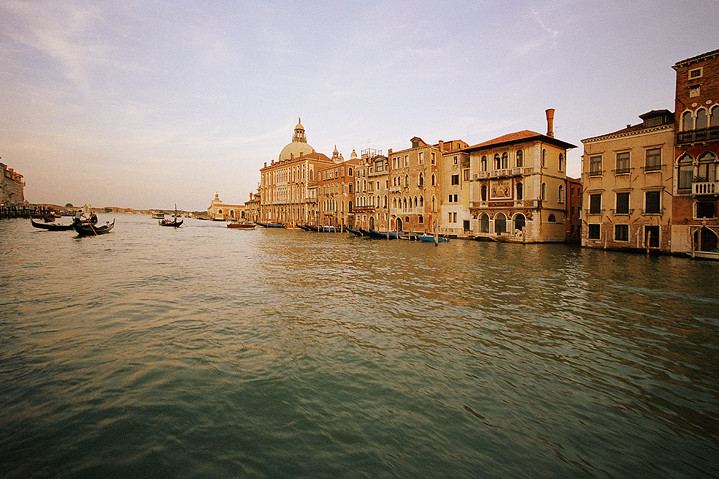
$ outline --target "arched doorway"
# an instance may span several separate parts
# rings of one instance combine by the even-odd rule
[[[524,215],[522,214],[517,214],[514,218],[514,228],[515,235],[518,231],[521,233],[525,232],[522,230],[524,229],[526,220]]]
[[[372,215],[369,219],[369,228],[370,230],[374,230],[375,228],[375,220],[373,216]]]
[[[506,232],[506,217],[503,213],[499,213],[495,218],[495,234],[501,234]]]
[[[694,235],[694,239],[695,249],[698,251],[712,251],[716,250],[719,242],[718,239],[717,234],[713,231],[706,227],[702,227],[701,229],[696,231]]]
[[[403,231],[402,226],[403,228],[403,223],[401,218],[397,218],[396,221],[396,227],[397,227],[396,231],[400,232]]]
[[[486,213],[482,213],[479,220],[480,232],[483,233],[489,233],[489,218],[487,214]]]

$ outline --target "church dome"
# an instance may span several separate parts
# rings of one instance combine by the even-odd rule
[[[294,130],[292,141],[283,148],[278,157],[279,161],[297,158],[304,155],[312,153],[315,151],[307,142],[305,135],[305,131],[300,119],[298,119],[298,123]]]

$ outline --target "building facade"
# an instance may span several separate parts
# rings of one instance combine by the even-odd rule
[[[412,146],[408,149],[397,151],[389,150],[388,155],[390,167],[388,182],[389,193],[388,198],[390,230],[398,231],[428,233],[439,232],[442,200],[440,187],[441,175],[439,164],[443,154],[460,150],[468,146],[465,142],[458,140],[446,143],[441,141],[435,145],[428,144],[418,137],[413,137],[410,141]]]
[[[215,196],[207,210],[209,219],[219,221],[234,221],[244,218],[245,212],[245,205],[227,204],[222,202],[219,198],[218,192]]]
[[[719,201],[719,49],[701,55],[678,62],[672,67],[676,72],[675,115],[676,135],[673,168],[675,178],[671,230],[671,249],[673,253],[719,252]]]
[[[443,150],[449,146],[448,150],[444,151],[440,159],[438,180],[440,204],[439,225],[439,234],[458,237],[471,235],[471,215],[469,206],[470,200],[470,156],[468,152],[460,150],[469,146],[460,139],[446,143],[442,142],[440,146]]]
[[[360,162],[354,150],[349,160],[343,161],[335,146],[333,157],[333,165],[318,169],[318,179],[317,190],[319,215],[319,225],[326,226],[336,226],[345,227],[354,224],[354,214],[353,210],[355,199],[354,188],[356,169]]]
[[[547,134],[543,135],[529,130],[508,134],[468,148],[472,181],[470,210],[473,221],[473,233],[476,237],[498,240],[522,242],[565,242],[565,221],[567,212],[566,197],[566,154],[574,145],[554,138],[553,125],[554,109],[547,112]]]
[[[389,176],[390,172],[389,159],[378,150],[372,149],[362,150],[360,161],[357,167],[355,183],[354,227],[367,230],[389,231],[390,227],[389,216]]]
[[[7,167],[4,163],[0,163],[2,170],[2,175],[0,178],[0,206],[6,207],[23,205],[25,200],[24,197],[24,185],[23,176],[12,169]]]
[[[581,243],[582,219],[581,211],[582,207],[583,187],[580,179],[567,177],[567,185],[566,189],[567,197],[567,215],[565,233],[565,240],[570,243]]]
[[[270,165],[265,164],[260,171],[260,183],[258,192],[260,196],[260,221],[285,224],[308,224],[315,225],[319,223],[319,216],[317,191],[317,171],[321,169],[334,164],[332,160],[324,154],[318,153],[308,144],[305,134],[305,130],[300,120],[295,128],[292,140],[280,153],[277,161],[272,161]]]
[[[657,110],[640,115],[642,122],[611,133],[583,140],[584,153],[582,157],[583,211],[582,246],[615,249],[657,250],[666,253],[670,253],[670,245],[673,190],[673,169],[671,165],[674,153],[674,115],[667,110]]]

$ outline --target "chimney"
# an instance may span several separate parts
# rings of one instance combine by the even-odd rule
[[[554,136],[553,123],[555,110],[551,108],[546,110],[547,126],[547,136],[553,138]]]

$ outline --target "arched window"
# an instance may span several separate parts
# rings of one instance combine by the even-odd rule
[[[480,232],[485,233],[489,233],[489,218],[487,214],[486,213],[482,213],[480,217],[479,222]]]
[[[546,201],[546,183],[542,183],[541,186],[541,194],[540,199],[544,201],[545,199]]]
[[[414,200],[414,207],[416,208],[418,205],[418,199],[415,195]]]
[[[714,106],[711,110],[711,114],[710,125],[711,127],[718,126],[719,126],[719,106]]]
[[[481,190],[481,201],[487,201],[487,187],[486,185],[482,185]]]
[[[423,196],[420,196],[419,199],[419,205],[420,207],[424,207],[424,201]]]
[[[543,149],[541,153],[541,165],[542,167],[546,167],[546,149]]]
[[[554,223],[555,221],[556,223],[556,219],[554,214],[550,214],[548,218],[548,222]]]
[[[564,203],[564,187],[563,185],[559,185],[558,190],[558,202],[560,203]]]
[[[520,181],[516,186],[516,196],[517,200],[522,200],[523,198],[523,185]]]
[[[482,171],[487,171],[487,158],[486,156],[482,156],[480,164],[481,170]]]
[[[678,188],[687,190],[692,188],[692,184],[694,175],[694,171],[693,158],[689,155],[685,153],[678,161]]]
[[[409,175],[405,175],[405,187],[409,187],[410,186]]]
[[[559,171],[563,171],[564,157],[563,153],[560,153],[559,156],[559,160],[558,167]]]
[[[393,202],[392,205],[393,209],[396,209],[397,207],[397,199],[395,198],[393,198]]]
[[[435,212],[436,210],[436,198],[434,195],[432,198],[431,204],[432,212]]]
[[[523,167],[523,152],[522,150],[518,150],[516,154],[516,167]]]
[[[514,218],[514,228],[515,234],[517,231],[522,232],[523,232],[523,228],[525,227],[525,222],[526,220],[524,215],[522,214],[516,214]]]
[[[683,113],[682,118],[682,130],[685,131],[689,131],[694,129],[693,116],[692,112],[691,111],[687,111]]]
[[[348,212],[351,213],[353,212],[353,203],[354,202],[350,201],[348,203]]]
[[[431,185],[434,186],[436,185],[436,178],[434,174],[432,174],[431,181]]]
[[[695,127],[696,129],[700,129],[707,128],[708,126],[708,118],[706,109],[702,108],[700,108],[697,112]]]
[[[495,234],[501,234],[506,232],[506,216],[502,213],[500,213],[496,215],[495,220]]]
[[[508,168],[509,158],[507,151],[502,154],[501,161],[501,167],[502,169],[506,169]]]
[[[499,154],[498,153],[494,155],[494,169],[500,169],[501,165],[501,159]]]
[[[420,172],[418,181],[418,185],[421,187],[425,186],[424,185],[424,178],[423,173]]]
[[[353,183],[349,183],[348,186],[348,191],[349,193],[353,193]]]

